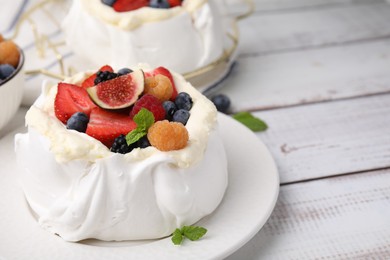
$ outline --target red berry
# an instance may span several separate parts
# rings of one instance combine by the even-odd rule
[[[125,135],[137,127],[136,123],[127,115],[112,112],[96,107],[91,112],[89,121],[86,132],[89,136],[93,137],[101,142],[108,147],[111,147],[116,137],[122,134]]]
[[[90,76],[86,79],[83,82],[81,86],[84,88],[86,88],[91,87],[95,85],[94,82],[96,78],[96,74],[98,73],[94,73],[94,74]],[[99,71],[106,71],[113,72],[112,66],[106,65],[99,69]]]
[[[64,83],[59,83],[57,93],[54,104],[55,114],[58,119],[66,125],[68,119],[76,112],[82,112],[88,115],[90,114],[92,109],[96,107],[96,106],[91,100],[87,92],[84,88],[75,85]]]
[[[168,0],[168,2],[170,5],[170,7],[180,6],[182,2],[182,0]]]
[[[113,7],[116,12],[123,12],[135,10],[149,5],[149,1],[147,0],[118,0],[114,3]]]
[[[171,82],[173,89],[172,95],[170,99],[170,100],[174,101],[178,93],[172,75],[169,70],[164,67],[159,67],[148,73],[145,73],[145,77],[149,77],[153,76],[160,75],[160,74],[165,76],[169,78]]]
[[[144,108],[148,110],[153,113],[155,120],[156,121],[163,120],[165,117],[165,111],[163,107],[162,103],[159,99],[152,95],[148,94],[146,94],[141,97],[134,105],[130,113],[130,117],[132,118],[142,109],[140,108]]]

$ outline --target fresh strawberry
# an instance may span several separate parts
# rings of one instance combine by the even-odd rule
[[[96,107],[91,112],[86,134],[100,141],[109,148],[111,147],[116,137],[122,134],[125,135],[137,127],[136,123],[127,115],[120,114],[113,112],[107,111],[103,109]]]
[[[168,2],[170,6],[171,7],[180,6],[182,4],[182,0],[168,0]]]
[[[147,0],[118,0],[114,3],[113,7],[116,12],[123,12],[135,10],[149,5],[149,1]]]
[[[165,110],[160,100],[154,96],[149,94],[145,94],[135,103],[130,113],[130,117],[132,118],[142,109],[140,108],[144,108],[148,110],[153,113],[156,122],[157,121],[165,119]]]
[[[68,119],[76,112],[82,112],[89,115],[92,109],[96,107],[96,106],[91,100],[87,92],[84,88],[75,85],[64,83],[59,83],[57,93],[54,104],[55,114],[58,119],[66,125]]]
[[[94,82],[96,78],[96,74],[98,73],[94,73],[94,74],[90,76],[86,79],[83,82],[81,86],[84,88],[86,88],[91,87],[95,85]],[[106,71],[113,72],[112,66],[106,65],[99,69],[99,71]]]
[[[172,84],[173,90],[172,95],[170,99],[170,100],[174,101],[178,93],[176,88],[174,80],[172,76],[172,75],[169,70],[164,67],[159,67],[150,72],[146,72],[145,74],[145,78],[147,77],[159,75],[160,74],[165,76],[169,78]]]

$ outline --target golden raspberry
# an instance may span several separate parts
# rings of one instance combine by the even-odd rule
[[[145,80],[145,84],[144,93],[146,94],[150,94],[158,98],[162,102],[170,99],[172,95],[173,91],[172,83],[171,82],[169,78],[163,75],[159,74],[151,77],[147,77]]]
[[[151,126],[148,131],[147,137],[151,145],[162,151],[178,150],[186,147],[189,137],[188,132],[184,125],[180,123],[176,122],[170,122],[166,120],[158,121]]]
[[[7,40],[5,41],[0,42],[0,64],[8,64],[14,67],[15,69],[18,65],[20,56],[19,50],[15,43],[11,41]]]

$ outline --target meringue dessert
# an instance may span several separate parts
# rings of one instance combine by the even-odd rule
[[[169,236],[177,228],[195,223],[215,210],[222,200],[227,186],[227,162],[223,144],[218,131],[217,112],[213,103],[192,87],[182,76],[163,67],[153,69],[142,65],[132,69],[121,69],[116,74],[110,66],[104,66],[97,72],[80,73],[58,84],[43,83],[41,94],[26,114],[27,133],[15,135],[15,148],[18,162],[24,170],[21,177],[21,181],[25,196],[41,227],[67,241],[78,241],[91,238],[107,241],[154,239]]]
[[[129,11],[119,11],[99,0],[74,0],[62,27],[65,34],[67,44],[75,54],[97,67],[103,63],[111,64],[115,67],[124,67],[128,64],[137,64],[141,62],[146,62],[154,67],[163,65],[181,74],[191,72],[215,61],[223,54],[224,44],[224,26],[222,21],[223,9],[220,3],[206,0],[185,0],[179,5],[168,8],[153,8],[151,0],[150,5]]]

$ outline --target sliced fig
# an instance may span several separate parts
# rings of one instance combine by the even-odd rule
[[[144,90],[144,74],[142,70],[135,70],[134,72],[106,81],[100,83],[92,87],[86,89],[88,93],[91,98],[99,107],[107,109],[120,109],[125,108],[130,106],[136,102],[139,96]]]

